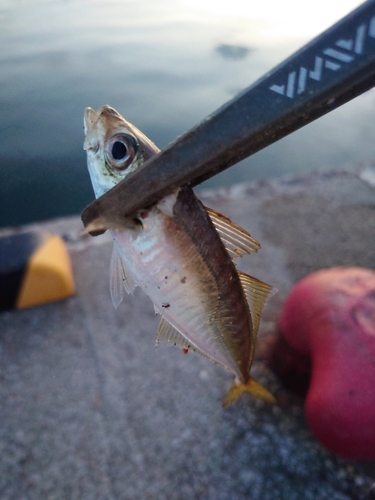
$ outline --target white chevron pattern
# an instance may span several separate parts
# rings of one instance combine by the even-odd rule
[[[375,38],[375,16],[373,16],[368,23],[363,23],[356,28],[354,36],[348,39],[340,39],[335,42],[334,47],[328,47],[323,50],[322,54],[315,57],[313,68],[309,69],[302,66],[295,70],[290,72],[285,83],[272,84],[269,88],[272,91],[292,99],[297,95],[301,94],[306,90],[309,78],[316,81],[321,81],[323,77],[323,72],[324,68],[333,71],[337,71],[344,65],[349,64],[365,51],[366,35],[371,38]]]

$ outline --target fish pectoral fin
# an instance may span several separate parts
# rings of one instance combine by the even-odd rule
[[[204,357],[208,357],[205,353],[200,350],[193,344],[176,328],[163,316],[161,319],[157,332],[157,336],[156,341],[165,340],[173,345],[182,347],[183,349],[187,349]]]
[[[114,244],[111,258],[110,267],[110,292],[113,305],[116,309],[123,300],[123,291],[124,287],[128,294],[132,293],[136,285],[134,281],[126,270],[124,263],[116,247],[116,244]]]
[[[235,380],[233,384],[229,390],[222,403],[222,406],[225,407],[233,403],[245,392],[249,393],[254,397],[265,401],[274,404],[277,402],[273,395],[260,384],[250,377],[248,381],[245,385],[237,380]]]
[[[207,212],[215,228],[219,234],[224,244],[224,245],[230,256],[234,258],[241,257],[245,254],[249,254],[252,252],[257,252],[261,247],[260,243],[251,236],[245,229],[231,221],[228,217],[212,209],[206,207]]]
[[[238,272],[239,276],[243,290],[244,290],[245,296],[248,303],[252,319],[253,329],[253,339],[255,344],[258,331],[262,311],[264,306],[267,301],[277,290],[270,285],[242,272]]]

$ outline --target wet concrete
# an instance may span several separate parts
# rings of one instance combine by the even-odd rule
[[[286,294],[298,279],[316,269],[344,264],[375,268],[375,191],[370,168],[364,176],[364,168],[276,180],[203,193],[201,197],[206,205],[222,212],[251,232],[263,244],[260,253],[242,259],[240,269],[276,286],[279,290],[265,309],[253,375],[277,397],[278,406],[271,406],[246,396],[234,405],[223,411],[221,401],[232,382],[232,376],[205,359],[193,354],[183,355],[180,349],[161,345],[156,351],[154,340],[158,322],[149,299],[138,290],[114,311],[109,294],[109,269],[111,243],[107,235],[95,238],[79,236],[82,227],[78,217],[53,221],[38,226],[64,236],[70,250],[78,294],[66,300],[25,310],[1,313],[0,321],[0,498],[6,500],[62,499],[119,500],[135,499],[290,500],[318,499],[323,500],[375,499],[375,464],[343,460],[327,451],[314,439],[303,418],[303,400],[285,390],[264,361],[275,331],[275,323]]]

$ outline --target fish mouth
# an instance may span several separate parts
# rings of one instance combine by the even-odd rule
[[[84,130],[85,136],[92,131],[94,125],[97,121],[98,120],[98,116],[96,112],[91,107],[87,107],[84,112]]]
[[[115,109],[108,105],[103,105],[95,111],[92,107],[87,107],[84,111],[84,130],[85,138],[83,150],[96,152],[99,146],[99,138],[102,137],[104,141],[109,130],[113,129],[113,135],[116,131],[120,132],[123,127],[127,128],[127,122]]]
[[[103,105],[96,111],[90,107],[86,107],[84,114],[84,122],[85,134],[92,130],[94,126],[102,116],[106,118],[109,117],[113,117],[118,119],[123,122],[124,118],[112,107],[108,105]]]
[[[99,117],[95,111],[91,107],[87,107],[84,112],[84,131],[85,137],[83,147],[84,150],[88,152],[90,151],[96,153],[99,148],[99,144],[98,140],[95,140],[95,136],[94,129],[98,121]]]

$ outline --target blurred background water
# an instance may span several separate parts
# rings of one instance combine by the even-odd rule
[[[301,2],[294,0],[225,0],[30,0],[0,0],[0,228],[80,212],[93,198],[82,145],[83,137],[82,117],[84,108],[110,104],[137,126],[161,148],[201,120],[303,45],[361,3],[353,0]],[[371,161],[375,159],[374,123],[375,93],[371,91],[201,185],[209,187],[319,169],[341,168],[350,163]]]

